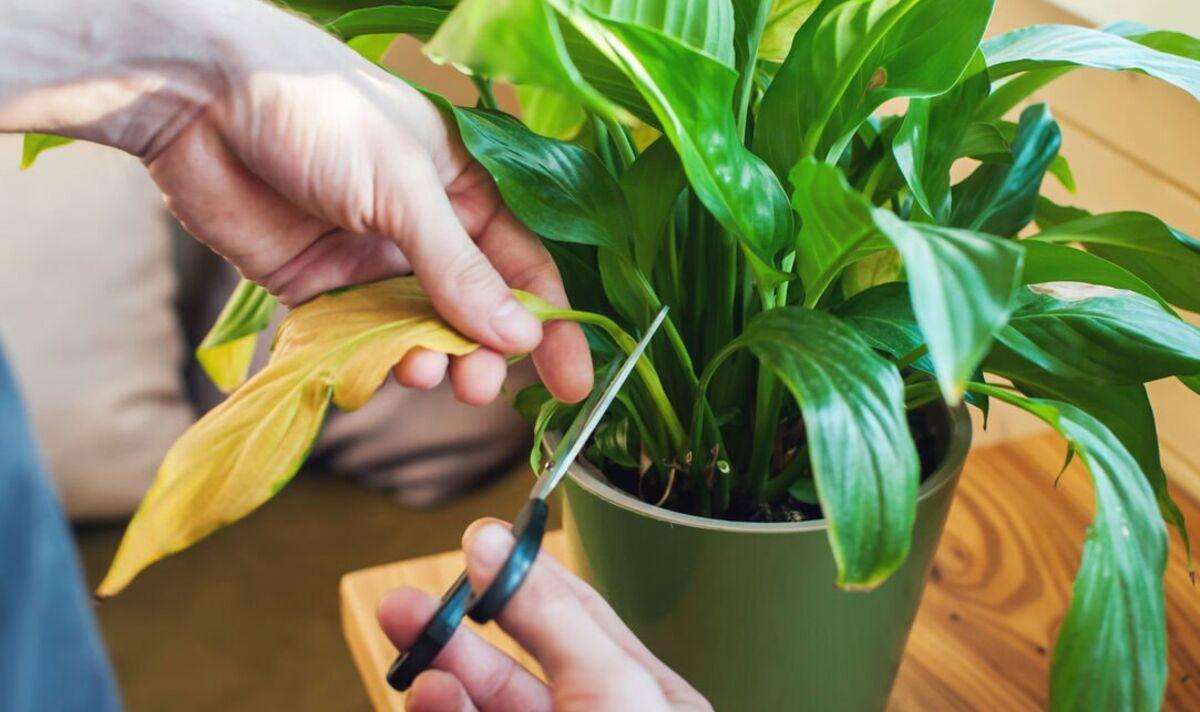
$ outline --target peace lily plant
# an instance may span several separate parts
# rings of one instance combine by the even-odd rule
[[[1143,212],[1088,213],[1039,196],[1044,179],[1075,189],[1057,123],[1044,103],[1017,110],[1040,87],[1080,67],[1144,73],[1200,98],[1200,39],[1125,23],[1097,30],[1057,25],[1027,27],[981,43],[993,0],[416,0],[397,5],[316,0],[290,3],[376,62],[399,32],[427,40],[426,55],[468,73],[480,92],[477,106],[464,109],[428,93],[455,122],[470,153],[491,173],[511,211],[543,238],[562,272],[575,312],[521,296],[536,316],[584,323],[598,366],[620,356],[663,303],[671,307],[666,327],[595,437],[588,458],[609,473],[626,472],[633,494],[662,507],[712,518],[749,519],[819,505],[843,588],[872,588],[888,578],[908,554],[922,470],[907,414],[963,400],[985,412],[995,400],[1031,412],[1059,431],[1092,473],[1097,508],[1054,655],[1050,698],[1057,707],[1154,708],[1161,702],[1167,676],[1163,583],[1169,523],[1187,539],[1182,516],[1169,495],[1144,382],[1175,376],[1200,393],[1200,334],[1173,309],[1200,310],[1200,242]],[[216,383],[233,394],[175,443],[130,528],[99,594],[114,595],[142,568],[253,510],[277,492],[302,464],[330,401],[347,410],[363,405],[399,358],[414,345],[460,355],[475,347],[440,320],[413,280],[404,278],[333,292],[292,311],[276,334],[271,364],[245,381],[252,347],[276,303],[258,286],[241,284],[197,355]],[[541,436],[569,419],[574,411],[535,386],[515,396]],[[517,85],[522,119],[498,111],[490,87],[499,80]],[[53,140],[30,136],[26,162]],[[881,105],[899,97],[902,113],[880,114]]]

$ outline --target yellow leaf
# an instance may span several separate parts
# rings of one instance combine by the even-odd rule
[[[320,429],[330,399],[345,411],[361,407],[382,383],[390,368],[415,346],[455,355],[467,354],[477,347],[443,322],[413,278],[399,278],[330,293],[292,311],[278,329],[270,363],[221,404],[193,425],[168,451],[155,480],[126,531],[111,568],[96,593],[103,598],[119,592],[145,567],[190,545],[220,527],[245,516],[278,492],[300,467]]]

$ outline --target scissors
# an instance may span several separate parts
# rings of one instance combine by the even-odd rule
[[[513,533],[516,542],[501,569],[486,589],[478,595],[472,590],[465,569],[442,597],[440,607],[424,628],[411,648],[397,657],[387,673],[387,681],[395,690],[406,691],[421,672],[425,671],[449,641],[465,615],[482,624],[495,619],[523,583],[539,552],[548,513],[547,499],[573,463],[641,357],[652,337],[663,321],[668,310],[665,305],[658,313],[641,339],[622,363],[614,361],[597,384],[566,432],[532,488],[529,499],[512,523]]]

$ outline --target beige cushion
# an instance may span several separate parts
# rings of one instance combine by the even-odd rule
[[[32,416],[42,451],[68,513],[77,520],[125,516],[135,507],[168,446],[192,420],[180,374],[185,350],[172,303],[176,283],[170,265],[170,232],[161,199],[138,161],[115,150],[80,143],[45,153],[29,171],[18,171],[21,136],[0,135],[0,337],[5,343]]]

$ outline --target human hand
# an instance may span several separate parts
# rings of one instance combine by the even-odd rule
[[[447,120],[422,94],[364,59],[310,23],[254,0],[124,0],[106,11],[87,5],[72,9],[70,0],[56,10],[18,2],[17,21],[30,63],[47,56],[38,39],[39,22],[55,33],[40,40],[71,49],[64,64],[24,93],[0,86],[0,130],[47,130],[117,146],[142,158],[162,191],[170,209],[194,235],[290,307],[336,287],[414,272],[442,317],[484,348],[451,361],[443,354],[414,349],[395,369],[397,379],[406,386],[430,388],[449,372],[457,398],[477,405],[497,396],[506,372],[505,354],[530,352],[545,384],[559,400],[577,401],[591,389],[592,369],[586,342],[578,325],[562,322],[543,326],[514,299],[509,287],[528,290],[559,306],[568,306],[561,279],[546,249],[507,211],[489,174],[474,161]],[[90,69],[74,66],[91,51]],[[51,117],[37,113],[50,106]]]
[[[520,710],[609,710],[620,711],[711,710],[709,703],[684,680],[663,664],[638,640],[597,593],[547,555],[540,554],[522,586],[497,618],[499,625],[538,660],[548,678],[547,684],[466,627],[460,627],[427,671],[417,677],[405,702],[410,711]],[[506,525],[493,520],[478,520],[464,533],[463,542],[472,589],[483,591],[501,567],[515,541]],[[432,595],[409,587],[391,592],[380,604],[378,615],[382,629],[400,650],[411,646],[439,604]]]

